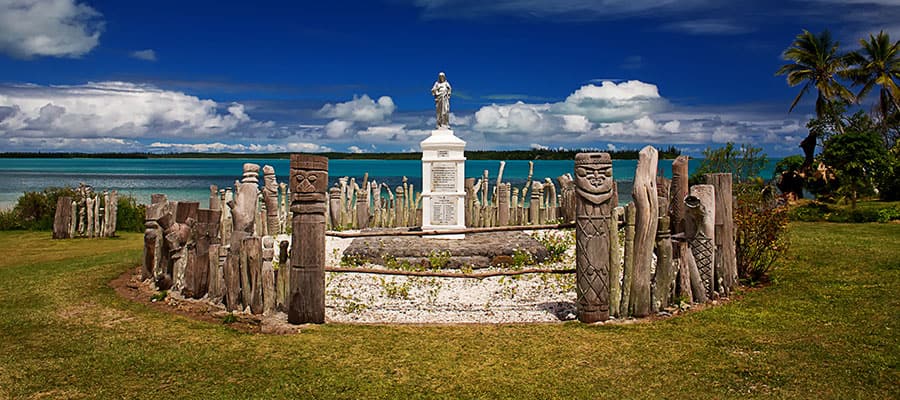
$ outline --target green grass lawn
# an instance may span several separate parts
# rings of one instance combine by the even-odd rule
[[[0,388],[0,398],[416,398],[421,397],[484,398],[896,398],[900,392],[900,224],[795,224],[791,225],[793,248],[774,274],[772,286],[742,293],[742,298],[725,305],[655,323],[599,326],[566,323],[543,325],[382,326],[323,325],[311,327],[296,335],[276,336],[237,332],[221,324],[200,322],[162,312],[119,298],[106,283],[140,262],[141,235],[126,234],[120,239],[51,241],[49,233],[0,232]]]

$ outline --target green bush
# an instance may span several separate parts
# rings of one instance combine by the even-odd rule
[[[826,203],[817,201],[813,201],[795,207],[789,211],[788,215],[791,221],[812,222],[860,223],[877,222],[887,222],[900,219],[900,205],[882,204],[879,202],[867,202],[865,207],[859,207],[855,209]]]
[[[789,244],[787,233],[788,215],[788,208],[781,199],[772,196],[774,189],[761,183],[761,180],[735,185],[736,202],[734,212],[736,255],[739,278],[749,283],[764,281],[768,278],[769,271],[774,267],[777,260],[786,254]]]
[[[0,230],[52,230],[56,211],[56,205],[59,197],[67,196],[76,201],[81,201],[75,189],[67,187],[51,187],[39,192],[25,192],[17,201],[16,205],[11,210],[0,210]],[[139,204],[133,196],[120,196],[118,200],[117,221],[117,231],[142,232],[144,228],[144,223],[146,208],[144,204]]]

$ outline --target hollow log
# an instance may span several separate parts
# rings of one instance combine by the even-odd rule
[[[633,311],[632,315],[643,318],[651,313],[651,298],[650,286],[652,277],[650,272],[657,225],[658,203],[655,173],[657,168],[658,154],[657,150],[651,146],[647,146],[640,150],[632,194],[636,211],[634,249],[634,271],[630,303]]]
[[[709,299],[713,298],[714,288],[714,270],[715,248],[714,242],[715,222],[715,195],[713,185],[695,185],[690,188],[689,196],[685,198],[686,213],[685,224],[685,236],[688,241],[692,254],[697,266],[704,289],[704,295]],[[695,298],[698,293],[694,292]]]
[[[609,306],[610,238],[612,234],[610,230],[613,171],[611,159],[608,153],[578,153],[575,157],[575,183],[578,199],[576,205],[576,270],[577,318],[584,323],[592,323],[609,319]]]
[[[292,240],[290,286],[290,299],[288,303],[288,321],[293,324],[312,323],[325,323],[325,289],[324,274],[325,252],[325,205],[328,176],[328,159],[324,157],[292,153],[291,162],[290,181],[292,194]]]
[[[622,294],[619,316],[625,317],[630,315],[631,305],[631,295],[634,272],[634,249],[635,227],[636,211],[633,201],[625,207],[625,231],[624,254],[623,271]]]
[[[714,186],[715,198],[715,241],[716,249],[714,263],[716,291],[725,296],[729,295],[737,280],[737,271],[733,216],[732,174],[728,173],[705,174],[706,182]]]

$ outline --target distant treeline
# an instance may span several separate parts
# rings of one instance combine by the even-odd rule
[[[181,158],[234,159],[288,159],[291,153],[169,153],[165,154],[153,153],[42,153],[9,152],[0,154],[0,158],[83,158],[156,159]],[[590,149],[568,150],[549,150],[534,149],[528,150],[465,151],[466,157],[471,160],[573,160],[576,153],[598,151]],[[397,160],[419,160],[422,156],[420,152],[375,153],[351,153],[327,152],[317,154],[333,159],[374,159]],[[637,159],[639,150],[618,150],[608,151],[613,159]],[[669,148],[659,150],[659,159],[673,159],[681,154],[680,150],[671,145]]]

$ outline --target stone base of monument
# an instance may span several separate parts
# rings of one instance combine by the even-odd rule
[[[531,236],[521,232],[492,232],[468,234],[464,239],[451,241],[436,239],[432,237],[368,237],[355,239],[343,253],[344,260],[351,263],[374,263],[393,269],[409,267],[416,268],[481,268],[493,266],[514,265],[516,257],[526,253],[530,255],[535,265],[547,259],[548,253],[545,247]],[[431,265],[436,260],[443,265]]]
[[[465,191],[464,186],[465,170],[464,141],[454,135],[453,131],[449,129],[438,129],[433,131],[430,137],[421,142],[423,187],[422,198],[423,209],[422,229],[426,231],[436,230],[465,229]],[[431,237],[435,239],[463,239],[465,234],[449,234]]]

